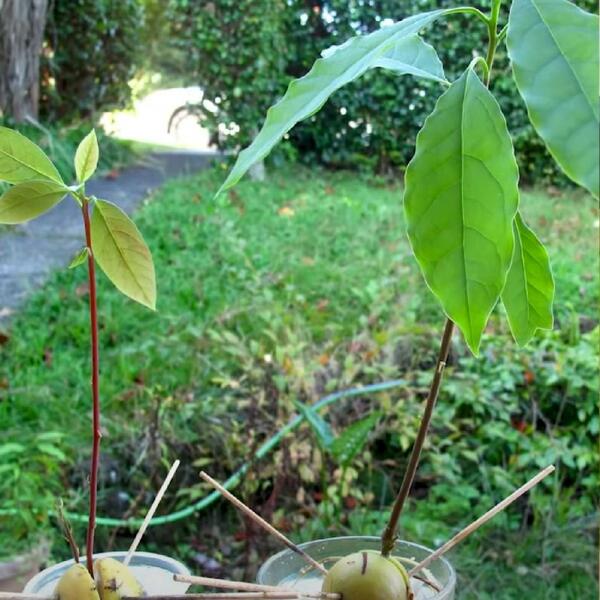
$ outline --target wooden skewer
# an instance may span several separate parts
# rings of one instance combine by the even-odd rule
[[[29,594],[13,592],[0,592],[0,599],[5,600],[53,600],[53,598],[49,596],[42,596],[35,594]]]
[[[320,564],[271,525],[228,491],[216,481],[204,472],[200,472],[200,477],[211,485],[240,510],[256,523],[276,538],[322,573],[326,574],[327,570]]]
[[[162,499],[180,464],[180,460],[176,460],[173,464],[154,500],[142,524],[135,537],[123,562],[126,567],[129,564],[144,534]]]
[[[297,591],[288,592],[282,591],[279,592],[275,591],[264,591],[262,592],[243,592],[237,593],[233,592],[217,593],[204,593],[176,595],[158,595],[146,596],[144,600],[258,600],[262,599],[267,600],[302,600],[306,599],[315,600],[328,599],[332,594],[319,593],[308,593]],[[125,596],[121,600],[138,600],[137,598]],[[341,597],[337,594],[333,594],[337,600]]]
[[[550,465],[541,471],[526,483],[511,494],[457,534],[409,571],[409,575],[413,575],[425,567],[451,549],[476,530],[536,485],[543,479],[552,473],[555,469],[554,465]]]
[[[340,600],[340,594],[322,592],[316,593],[303,593],[293,589],[282,586],[273,586],[250,583],[238,581],[234,581],[197,576],[193,576],[177,574],[173,576],[174,581],[218,588],[236,590],[243,590],[247,592],[288,593],[298,595],[304,598],[310,598],[314,597],[329,600]]]
[[[281,591],[298,593],[288,588],[277,586],[270,586],[244,582],[189,575],[175,574],[173,577],[174,581],[196,585],[242,591],[257,592],[281,592]]]

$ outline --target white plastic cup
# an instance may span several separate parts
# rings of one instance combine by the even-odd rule
[[[308,578],[316,579],[319,575],[314,571],[304,575],[307,563],[301,556],[291,550],[287,549],[268,559],[261,567],[257,575],[257,583],[264,585],[293,587],[307,592],[316,590],[302,589],[302,580]],[[299,547],[318,562],[335,557],[341,557],[364,550],[381,550],[381,539],[377,537],[355,536],[324,539],[301,544]],[[421,586],[417,581],[415,600],[453,600],[455,596],[456,574],[451,564],[443,556],[430,564],[428,569],[442,589],[437,592],[427,586]],[[405,541],[397,541],[393,555],[401,559],[409,559],[417,563],[429,556],[433,551],[423,546]],[[411,565],[403,561],[409,571]],[[420,592],[417,587],[423,587]]]
[[[157,554],[144,552],[136,552],[133,556],[129,566],[147,594],[184,594],[190,586],[188,584],[173,581],[173,574],[190,575],[189,569],[181,563],[169,557]],[[68,560],[52,566],[39,573],[28,581],[24,589],[23,593],[52,595],[60,577],[73,565],[73,560]],[[122,562],[128,552],[120,551],[94,554],[94,560],[107,557],[113,558]],[[81,557],[81,562],[85,562],[85,557]]]

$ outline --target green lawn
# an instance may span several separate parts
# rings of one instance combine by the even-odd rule
[[[330,391],[401,377],[408,383],[394,390],[344,401],[323,414],[337,432],[376,407],[383,414],[367,448],[344,473],[319,452],[308,428],[304,426],[271,455],[256,463],[238,492],[298,539],[341,533],[378,534],[415,433],[444,317],[421,279],[409,251],[402,225],[401,189],[380,179],[291,168],[274,172],[267,184],[245,182],[220,201],[211,199],[225,173],[218,167],[194,178],[171,182],[150,198],[136,219],[154,254],[159,285],[158,312],[150,312],[120,297],[103,276],[100,282],[104,466],[101,480],[100,511],[102,515],[142,514],[169,463],[177,456],[185,463],[160,511],[184,507],[207,493],[196,477],[201,466],[223,480],[296,411],[294,401],[313,402]],[[512,342],[500,308],[493,314],[478,360],[470,356],[458,335],[414,494],[403,520],[403,536],[430,545],[437,545],[551,461],[558,464],[558,475],[484,529],[450,557],[459,568],[462,598],[595,598],[594,508],[598,500],[597,397],[598,214],[594,200],[576,191],[554,198],[538,192],[522,194],[524,217],[549,247],[557,285],[555,331],[542,333],[523,351]],[[55,496],[62,496],[70,509],[85,513],[90,414],[85,270],[60,273],[24,307],[0,348],[0,507],[17,509],[18,518],[0,519],[0,546],[32,529]],[[229,509],[221,504],[171,527],[151,530],[146,546],[190,561],[198,551],[214,555],[231,575],[247,575],[272,547],[244,529]],[[112,531],[100,527],[99,542],[107,547]],[[55,556],[68,553],[55,531]]]

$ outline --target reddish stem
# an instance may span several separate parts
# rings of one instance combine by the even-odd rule
[[[92,372],[93,429],[93,441],[90,474],[90,493],[89,516],[86,543],[87,568],[92,578],[94,577],[93,568],[93,553],[97,505],[97,486],[101,435],[100,424],[99,368],[98,320],[97,315],[97,302],[95,266],[92,250],[91,228],[89,214],[89,201],[83,200],[82,209],[88,255],[89,301],[90,315]]]

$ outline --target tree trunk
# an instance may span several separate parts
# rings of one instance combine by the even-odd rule
[[[48,0],[0,0],[0,109],[3,114],[10,116],[17,122],[21,122],[29,118],[38,119],[40,57],[42,50]]]

